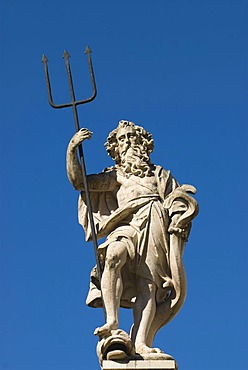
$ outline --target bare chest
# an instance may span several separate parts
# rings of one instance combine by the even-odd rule
[[[119,206],[123,205],[128,201],[135,198],[143,196],[152,195],[157,194],[157,184],[155,176],[145,177],[141,178],[137,176],[132,175],[128,178],[118,175],[117,178],[118,182],[120,186],[117,193],[117,198]]]

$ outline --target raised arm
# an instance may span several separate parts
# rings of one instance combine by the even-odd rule
[[[84,189],[82,175],[82,169],[80,164],[78,160],[77,151],[77,147],[86,139],[91,139],[92,132],[87,129],[82,128],[74,135],[70,141],[67,149],[66,160],[66,165],[68,178],[71,183],[76,190],[83,191]],[[111,172],[101,172],[103,173],[88,175],[87,179],[89,191],[109,191],[114,189],[118,185],[116,181],[116,176]]]
[[[77,151],[77,147],[86,139],[90,139],[92,134],[92,132],[87,129],[82,128],[81,130],[80,130],[73,136],[68,145],[66,157],[66,166],[68,178],[71,183],[76,190],[83,190],[82,168],[78,160]]]

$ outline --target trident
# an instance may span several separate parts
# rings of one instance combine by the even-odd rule
[[[88,103],[94,100],[97,94],[96,86],[93,69],[91,58],[91,50],[87,45],[85,52],[87,55],[91,82],[93,91],[91,97],[84,100],[75,100],[75,95],[73,85],[72,77],[69,60],[70,56],[66,49],[63,54],[63,59],[64,57],[68,78],[69,86],[70,90],[71,102],[63,104],[54,104],[52,96],[51,86],[49,76],[47,63],[48,61],[47,57],[43,53],[42,61],[44,68],[48,97],[49,104],[54,108],[59,109],[63,108],[72,107],[76,131],[80,130],[78,115],[77,110],[77,106],[79,105]],[[82,170],[83,182],[86,199],[86,203],[88,211],[89,218],[92,235],[92,240],[94,245],[94,249],[99,280],[101,282],[101,268],[97,253],[98,245],[93,217],[92,209],[89,191],[87,181],[86,169],[84,157],[83,148],[81,144],[78,149]]]

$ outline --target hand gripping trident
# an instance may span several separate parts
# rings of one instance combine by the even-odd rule
[[[90,98],[83,100],[75,101],[75,95],[74,91],[71,71],[69,62],[70,54],[65,50],[63,54],[63,59],[64,57],[67,72],[70,91],[71,98],[71,102],[63,104],[54,104],[52,94],[47,64],[48,60],[44,54],[42,57],[42,64],[43,62],[47,88],[49,104],[54,108],[58,109],[63,108],[72,107],[76,130],[76,132],[80,130],[78,115],[77,110],[77,106],[79,105],[88,103],[94,100],[97,94],[96,86],[93,69],[91,58],[91,50],[87,45],[85,52],[88,57],[88,62],[89,68],[92,87],[93,92]],[[88,211],[89,218],[92,235],[92,240],[94,245],[94,249],[99,279],[101,282],[101,268],[98,256],[98,246],[96,234],[95,226],[93,218],[92,209],[87,180],[86,170],[84,157],[82,145],[79,145],[78,149],[82,170],[83,182],[86,199],[86,203]]]

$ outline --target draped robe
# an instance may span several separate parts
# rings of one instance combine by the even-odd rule
[[[156,165],[153,174],[156,180],[157,188],[156,193],[149,191],[144,185],[144,195],[134,198],[127,197],[127,201],[122,207],[118,206],[117,197],[115,191],[95,191],[90,192],[94,220],[98,238],[106,237],[105,241],[98,247],[99,259],[103,269],[106,252],[109,244],[118,241],[124,243],[128,252],[127,262],[122,269],[123,291],[121,299],[121,307],[132,308],[137,295],[135,280],[137,276],[155,284],[157,288],[156,298],[157,306],[181,293],[181,288],[185,289],[185,282],[178,282],[184,275],[181,259],[183,246],[179,236],[177,245],[172,245],[168,231],[172,214],[182,214],[186,209],[185,203],[181,201],[175,201],[169,209],[164,208],[164,201],[179,185],[169,172]],[[91,273],[90,289],[86,302],[90,307],[102,307],[100,287],[96,269],[94,267]],[[91,234],[85,201],[84,192],[81,192],[79,199],[78,210],[79,223],[83,226],[86,236],[86,240],[90,240]],[[111,182],[111,176],[116,177],[116,168],[114,168],[106,173]],[[142,181],[136,176],[137,185],[142,186]],[[102,178],[104,182],[104,176],[101,172]],[[171,301],[168,306],[172,305]]]

